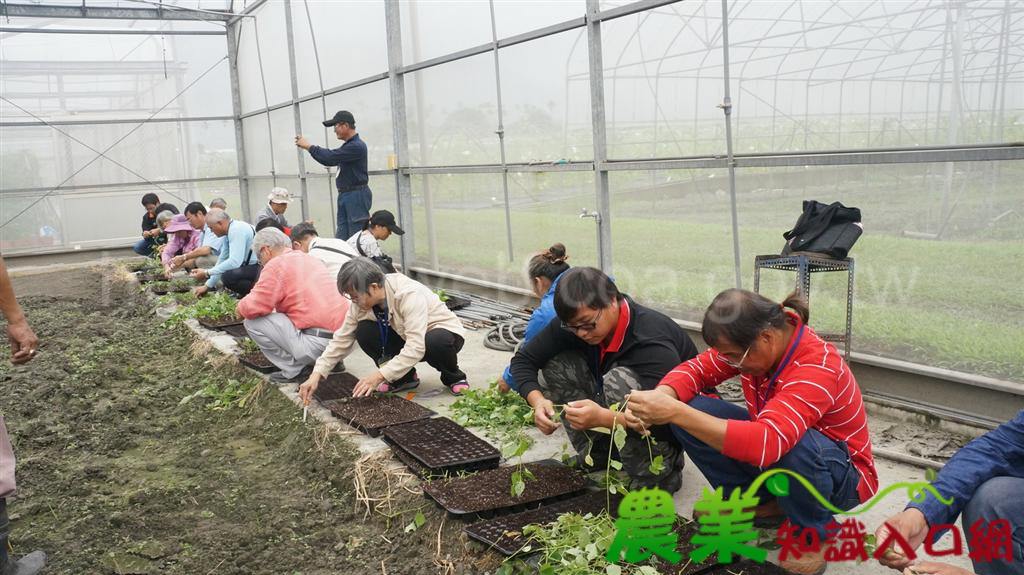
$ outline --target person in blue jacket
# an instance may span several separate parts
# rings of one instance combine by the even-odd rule
[[[954,499],[948,506],[926,491],[922,502],[911,502],[905,510],[890,518],[875,533],[879,544],[888,537],[890,525],[915,549],[922,544],[933,526],[951,525],[962,512],[963,537],[962,541],[965,551],[970,541],[970,528],[980,520],[987,529],[989,521],[1008,520],[1011,530],[1012,562],[999,558],[988,561],[972,559],[975,573],[982,575],[1024,575],[1024,410],[1021,410],[1013,419],[966,445],[949,460],[931,485],[944,499]],[[911,563],[905,555],[890,550],[879,559],[883,565],[899,570],[911,568],[916,573],[962,575],[972,572],[938,562]],[[947,530],[933,534],[936,541]]]
[[[540,305],[534,310],[527,325],[521,345],[525,344],[548,325],[556,316],[553,301],[559,277],[571,267],[565,262],[568,258],[565,246],[560,243],[556,243],[547,250],[532,257],[528,266],[528,273],[534,293],[541,298]],[[518,390],[508,366],[498,381],[498,387],[502,394],[512,389]]]
[[[324,127],[333,127],[336,137],[345,143],[337,149],[331,149],[314,145],[301,135],[296,136],[295,142],[298,147],[308,151],[312,158],[324,166],[338,166],[337,187],[337,227],[335,235],[337,239],[346,240],[362,229],[365,223],[369,219],[372,202],[372,192],[368,185],[368,148],[356,131],[355,118],[351,112],[343,110],[336,113],[333,118],[323,121]]]

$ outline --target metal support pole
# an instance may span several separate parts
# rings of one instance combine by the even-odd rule
[[[735,278],[735,288],[742,288],[741,265],[738,223],[735,172],[735,165],[731,127],[731,114],[732,108],[730,92],[729,52],[728,29],[728,0],[722,0],[722,22],[724,95],[723,102],[720,106],[724,113],[726,133],[727,160],[729,179],[730,202],[733,243]]]
[[[326,97],[323,81],[322,69],[320,61],[316,35],[308,5],[308,0],[303,0],[304,7],[317,70],[318,83],[320,88],[319,99],[321,103],[322,113],[322,118],[327,118]],[[328,176],[326,184],[327,194],[329,201],[331,217],[331,226],[334,227],[337,221],[336,213],[337,207],[336,197],[332,196],[336,191],[333,175],[329,166],[324,166],[325,171]],[[330,135],[334,132],[326,127],[323,128],[324,134],[324,142],[330,142]]]
[[[291,0],[284,0],[285,22],[289,64],[291,73],[291,89],[295,134],[302,134],[302,125],[300,111],[297,75]],[[301,200],[302,204],[301,211],[303,221],[309,221],[309,203],[307,175],[305,165],[305,151],[296,146],[297,163],[299,176]]]
[[[404,77],[399,71],[402,65],[402,54],[400,8],[398,2],[388,1],[385,5],[390,95],[396,165],[395,172],[399,222],[407,233],[401,236],[401,244],[402,270],[406,271],[415,266],[415,238],[410,175],[402,172],[402,167],[408,165],[409,161],[407,122]]]
[[[600,21],[597,17],[600,11],[600,0],[587,0],[587,19],[589,74],[591,97],[591,111],[595,172],[595,189],[597,200],[599,218],[595,218],[598,228],[597,235],[599,267],[607,274],[612,274],[611,218],[609,180],[606,164],[607,160],[607,148],[602,47]]]
[[[502,170],[502,178],[507,238],[508,260],[511,264],[514,260],[514,254],[510,205],[510,198],[504,136],[501,83],[501,79],[494,6],[494,0],[489,0],[492,32],[494,65],[495,72],[498,124],[496,132],[499,139],[500,158]]]
[[[439,270],[439,256],[436,238],[436,230],[433,220],[433,210],[432,191],[430,185],[430,176],[424,175],[422,179],[422,189],[429,258],[431,262],[431,269]],[[420,158],[423,165],[430,165],[429,148],[427,143],[426,120],[426,114],[424,104],[423,75],[421,72],[414,80],[414,84],[417,118],[416,128],[420,147]],[[420,48],[418,22],[418,2],[408,2],[409,17],[411,26],[410,35],[412,46],[412,56],[414,61],[418,61],[420,57]]]
[[[242,122],[240,118],[241,108],[237,53],[238,42],[241,32],[241,24],[245,21],[241,20],[236,23],[228,26],[228,33],[225,37],[227,42],[227,52],[229,64],[234,129],[236,146],[236,153],[241,214],[250,214],[246,161]]]
[[[947,129],[947,143],[953,145],[957,143],[959,139],[960,120],[962,108],[962,51],[964,32],[964,25],[963,4],[957,3],[955,9],[950,14],[954,20],[946,19],[950,29],[952,52],[951,56],[953,67],[950,86],[951,90],[951,101]],[[936,233],[937,237],[941,237],[950,218],[950,198],[952,191],[954,175],[954,165],[951,161],[945,164],[945,174],[943,186],[943,192],[940,215],[940,223]]]

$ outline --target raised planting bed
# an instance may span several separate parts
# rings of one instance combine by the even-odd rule
[[[377,394],[366,397],[327,401],[323,404],[337,417],[356,428],[373,437],[379,436],[385,428],[430,417],[434,412],[418,404],[392,395]]]
[[[243,365],[249,368],[257,371],[261,373],[270,373],[280,370],[272,362],[265,357],[262,351],[257,350],[255,351],[249,351],[242,353],[239,357],[239,362]]]
[[[518,470],[518,466],[508,466],[482,471],[472,476],[425,483],[423,487],[424,492],[450,513],[457,516],[498,510],[542,502],[578,492],[586,486],[586,480],[583,475],[561,464],[544,462],[535,462],[524,465],[533,473],[535,479],[526,481],[523,493],[517,497],[511,495],[511,475]]]
[[[167,294],[169,290],[169,284],[165,281],[157,281],[149,283],[149,289],[153,294],[162,296]]]
[[[314,398],[322,403],[328,401],[352,398],[354,388],[358,380],[356,377],[348,373],[332,374],[321,380],[314,394]]]
[[[528,538],[521,533],[524,526],[532,524],[545,524],[554,521],[561,515],[565,513],[591,514],[596,515],[605,510],[609,499],[608,495],[604,490],[587,492],[587,493],[535,509],[479,521],[464,527],[465,533],[470,537],[507,556],[517,554],[528,544]],[[611,495],[612,514],[616,511],[623,495]]]
[[[244,320],[242,318],[232,315],[222,315],[215,317],[198,317],[197,320],[199,324],[208,329],[214,330],[218,330],[228,326],[237,325],[242,325]]]
[[[460,425],[445,417],[439,417],[391,427],[384,431],[384,439],[391,445],[408,453],[432,474],[441,474],[483,470],[497,467],[501,456],[499,450],[486,441],[476,436]]]

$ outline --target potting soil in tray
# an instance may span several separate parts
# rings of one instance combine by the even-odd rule
[[[357,381],[356,377],[348,373],[332,374],[321,380],[317,388],[314,392],[314,398],[322,403],[327,401],[351,398]]]
[[[159,286],[152,286],[148,289],[154,294],[157,295],[166,295],[169,290],[167,286],[157,287]]]
[[[328,401],[323,404],[336,416],[353,426],[373,437],[379,436],[385,428],[391,426],[427,418],[432,416],[434,412],[418,404],[393,395],[377,394],[366,397]]]
[[[528,538],[522,535],[522,528],[530,524],[546,524],[556,520],[561,515],[566,513],[591,514],[596,515],[607,508],[609,497],[605,490],[590,491],[585,494],[527,511],[497,517],[476,522],[465,527],[464,531],[470,537],[507,556],[520,552],[528,542]],[[622,495],[611,495],[611,502],[613,514],[622,499]]]
[[[209,318],[203,317],[197,318],[198,323],[205,328],[213,330],[217,330],[232,325],[242,325],[244,320],[234,316],[219,316],[221,317]]]
[[[278,370],[277,366],[267,359],[261,351],[256,351],[243,354],[239,356],[239,362],[248,367],[262,373],[270,373]]]
[[[244,325],[235,324],[222,327],[220,330],[234,337],[244,338],[248,337],[248,333]]]
[[[500,451],[484,440],[476,436],[460,425],[445,417],[439,417],[391,427],[385,431],[385,439],[405,451],[433,473],[454,473],[460,471],[475,471],[497,467],[500,459]]]
[[[583,489],[587,483],[585,477],[576,471],[560,464],[535,462],[524,465],[535,475],[535,480],[526,480],[524,492],[518,497],[511,496],[511,477],[519,466],[507,466],[483,471],[471,476],[427,483],[423,485],[424,492],[436,501],[452,515],[462,515],[496,510],[543,501],[571,494]]]

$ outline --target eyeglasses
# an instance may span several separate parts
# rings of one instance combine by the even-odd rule
[[[734,362],[728,358],[723,354],[719,353],[722,360],[729,366],[735,369],[740,369],[754,343],[751,343],[746,349],[738,362]]]
[[[599,321],[604,309],[603,307],[595,316],[593,320],[584,324],[570,325],[563,322],[560,324],[562,329],[571,333],[575,334],[581,331],[586,332],[593,331],[597,326],[597,322]]]

